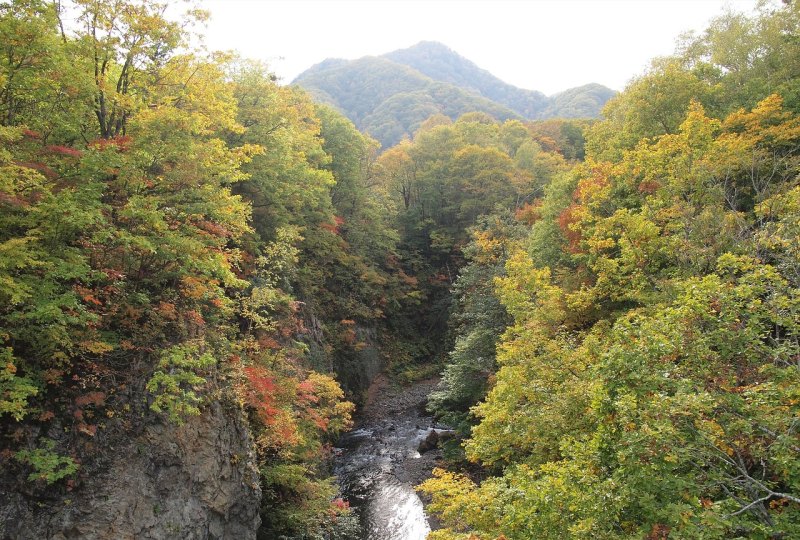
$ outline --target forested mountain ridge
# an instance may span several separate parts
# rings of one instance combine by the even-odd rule
[[[499,119],[518,118],[518,114],[510,109],[477,94],[447,83],[436,81],[411,68],[381,57],[366,57],[344,63],[336,61],[325,61],[331,67],[321,70],[313,69],[310,74],[301,74],[294,83],[303,88],[319,101],[333,106],[348,116],[362,130],[379,140],[383,147],[390,147],[414,132],[424,120],[436,113],[444,113],[454,119],[469,111],[482,111]]]
[[[307,90],[320,101],[338,108],[361,128],[388,147],[413,134],[426,117],[441,112],[453,119],[469,111],[485,112],[499,119],[595,118],[606,101],[615,93],[611,90],[595,83],[563,91],[548,98],[540,92],[521,89],[506,83],[440,43],[426,41],[406,49],[394,51],[378,57],[366,57],[356,60],[328,59],[304,71],[292,82]]]

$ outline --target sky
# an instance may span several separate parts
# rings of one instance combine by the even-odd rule
[[[756,0],[341,0],[206,0],[201,4],[212,13],[206,32],[206,45],[213,50],[237,50],[242,56],[266,61],[284,83],[289,83],[304,70],[328,57],[353,59],[369,55],[378,55],[413,45],[423,40],[439,41],[506,82],[522,88],[538,90],[548,95],[590,82],[596,82],[620,91],[631,78],[644,72],[653,57],[673,54],[678,36],[687,31],[703,31],[711,19],[727,10],[752,12]]]

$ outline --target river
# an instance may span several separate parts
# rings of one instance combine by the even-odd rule
[[[427,478],[441,455],[438,449],[419,454],[418,446],[434,426],[432,418],[423,411],[426,397],[436,386],[436,380],[423,381],[402,389],[391,387],[382,377],[371,386],[367,401],[358,418],[355,429],[342,437],[337,445],[334,472],[339,481],[343,496],[348,502],[358,520],[360,530],[352,536],[352,540],[424,540],[431,527],[430,519],[426,514],[421,499],[412,487]]]

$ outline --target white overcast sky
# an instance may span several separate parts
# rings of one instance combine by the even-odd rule
[[[286,84],[304,70],[328,57],[352,59],[367,55],[378,55],[426,40],[439,41],[510,84],[550,94],[591,82],[600,83],[620,91],[630,78],[644,71],[652,58],[673,53],[678,35],[688,31],[703,31],[709,20],[727,10],[752,12],[756,0],[407,0],[401,1],[389,0],[205,0],[202,5],[212,13],[206,33],[208,47],[215,50],[236,50],[246,57],[264,60]]]

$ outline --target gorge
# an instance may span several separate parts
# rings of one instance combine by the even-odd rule
[[[594,84],[551,98],[506,84],[440,44],[427,42],[380,57],[327,61],[283,86],[263,63],[198,47],[193,34],[207,14],[193,10],[178,20],[157,0],[87,1],[10,0],[0,4],[0,539],[151,538],[526,540],[669,538],[790,538],[800,536],[800,250],[800,9],[796,1],[761,3],[754,13],[723,12],[703,33],[685,36],[674,55],[655,60],[618,95]]]

